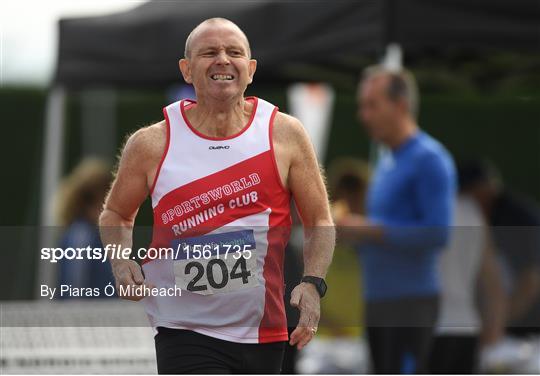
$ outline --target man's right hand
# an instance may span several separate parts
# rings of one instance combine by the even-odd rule
[[[147,295],[121,294],[120,285],[124,289],[129,286],[133,288],[144,285],[144,279],[140,265],[133,260],[111,260],[111,264],[114,277],[115,277],[117,294],[120,298],[128,300],[137,301],[141,300]],[[152,285],[145,285],[150,289],[156,287]]]

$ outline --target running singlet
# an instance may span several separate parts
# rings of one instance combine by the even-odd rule
[[[283,272],[284,250],[290,234],[290,192],[281,184],[272,144],[272,127],[277,107],[259,98],[249,97],[253,110],[249,122],[239,133],[227,138],[209,137],[198,132],[188,121],[184,110],[197,104],[186,99],[163,108],[167,124],[167,146],[151,191],[154,220],[152,248],[169,248],[167,255],[143,260],[143,269],[147,283],[160,288],[181,288],[181,296],[148,296],[143,301],[152,326],[186,329],[224,340],[243,343],[264,343],[288,340],[283,298],[284,291]]]

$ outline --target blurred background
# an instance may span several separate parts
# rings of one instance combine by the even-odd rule
[[[540,3],[535,0],[483,0],[472,2],[455,0],[261,1],[48,1],[7,1],[0,3],[1,30],[0,117],[7,132],[0,139],[3,164],[1,226],[3,268],[0,274],[0,295],[2,302],[2,366],[5,372],[117,372],[154,372],[151,334],[140,324],[140,341],[131,342],[133,349],[124,349],[131,337],[122,327],[112,346],[128,351],[123,356],[90,365],[64,351],[66,334],[56,342],[57,351],[43,352],[32,338],[48,338],[51,324],[42,317],[87,314],[98,306],[78,301],[72,313],[54,313],[57,308],[39,299],[39,284],[55,284],[61,278],[62,267],[39,262],[39,247],[60,244],[67,225],[57,214],[58,195],[65,180],[86,159],[93,158],[112,166],[126,136],[141,127],[162,120],[162,107],[183,97],[193,97],[192,89],[184,85],[177,67],[187,35],[201,20],[217,16],[230,18],[246,32],[259,67],[247,94],[264,98],[303,120],[312,137],[321,164],[327,168],[346,158],[364,161],[367,171],[375,150],[357,118],[356,87],[363,68],[381,62],[405,66],[415,74],[421,94],[418,124],[447,147],[456,161],[470,159],[489,161],[499,172],[505,185],[536,203],[540,201]],[[299,361],[300,372],[367,372],[367,351],[363,343],[361,281],[354,252],[338,252],[328,278],[331,287],[346,283],[359,288],[354,297],[344,299],[337,288],[329,290],[322,316],[329,319],[318,342],[309,347]],[[534,342],[517,343],[512,349],[519,365],[529,360],[523,357],[540,349]],[[150,200],[146,201],[137,218],[137,226],[152,225]],[[103,199],[98,187],[94,196],[85,191],[88,206]],[[80,326],[101,326],[98,319],[89,318],[86,325],[72,324],[80,330]],[[100,347],[112,340],[95,339],[96,343],[76,346]],[[325,338],[334,338],[335,356],[330,354]],[[41,332],[19,334],[31,327],[41,327]],[[141,246],[146,242],[148,231],[141,230]],[[21,318],[17,325],[6,319]],[[34,348],[34,358],[25,348]],[[114,322],[103,326],[116,327]]]

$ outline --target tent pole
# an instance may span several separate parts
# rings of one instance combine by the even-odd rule
[[[40,205],[40,223],[38,249],[45,247],[53,247],[56,240],[56,232],[53,227],[57,224],[54,215],[53,198],[58,189],[61,173],[63,157],[63,144],[65,113],[66,92],[64,88],[60,86],[55,86],[50,91],[47,99],[45,119],[45,137],[43,146],[41,180]],[[35,296],[40,297],[40,289],[41,285],[47,285],[51,287],[56,286],[56,269],[54,264],[39,259],[38,263]]]
[[[81,108],[81,135],[82,157],[85,158],[91,156],[100,158],[107,161],[114,161],[116,154],[116,114],[117,96],[115,91],[111,88],[102,88],[100,89],[87,89],[81,92],[80,96]]]

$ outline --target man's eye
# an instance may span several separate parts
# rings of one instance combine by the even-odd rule
[[[236,51],[231,51],[230,54],[232,56],[242,56],[242,52],[240,51],[234,50]]]

